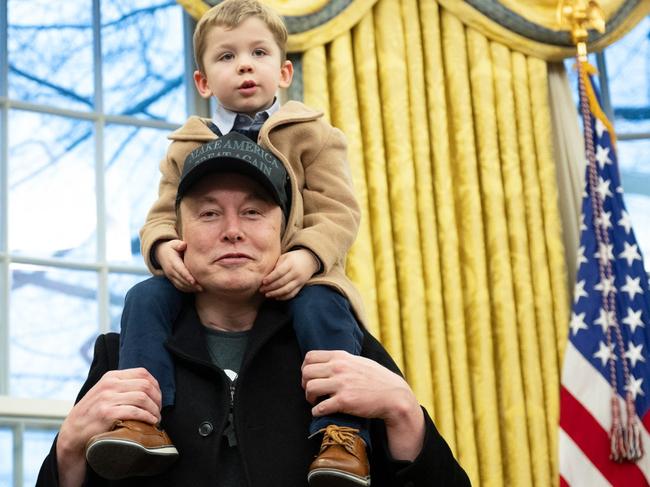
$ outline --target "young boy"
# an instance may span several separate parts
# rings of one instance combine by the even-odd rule
[[[345,256],[357,233],[360,213],[353,191],[347,164],[344,135],[321,119],[322,115],[297,102],[289,102],[281,108],[275,96],[278,88],[287,88],[292,81],[293,65],[285,58],[286,28],[278,15],[255,0],[226,0],[208,11],[198,23],[194,35],[194,52],[197,68],[194,79],[198,92],[205,98],[215,97],[218,106],[213,121],[191,116],[185,125],[169,136],[173,140],[161,165],[162,176],[158,199],[150,211],[141,233],[143,255],[150,269],[158,276],[138,284],[128,293],[122,319],[120,368],[145,367],[158,380],[162,394],[162,408],[174,404],[173,366],[164,345],[182,305],[183,292],[201,292],[201,287],[183,264],[184,243],[178,238],[174,206],[177,187],[184,162],[189,153],[200,145],[233,131],[246,135],[284,162],[289,176],[287,183],[292,202],[282,243],[284,252],[260,289],[267,298],[290,300],[297,340],[303,355],[314,349],[345,350],[353,354],[360,354],[362,334],[353,314],[360,316],[361,299],[344,272]],[[178,453],[165,433],[146,423],[119,423],[114,430],[92,438],[85,449],[88,462],[99,473],[111,478],[160,473],[175,459]],[[320,453],[309,468],[308,478],[310,485],[366,486],[370,484],[366,452],[369,436],[365,420],[345,415],[312,418],[310,435],[323,434]]]

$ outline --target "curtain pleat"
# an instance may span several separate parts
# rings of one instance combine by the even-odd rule
[[[430,362],[430,353],[428,345],[423,270],[417,209],[413,148],[410,131],[408,74],[405,60],[407,56],[400,6],[398,2],[379,1],[375,9],[376,46],[378,53],[379,82],[387,168],[387,174],[397,277],[400,302],[401,330],[404,354],[404,366],[406,374],[411,378],[411,385],[425,407],[433,411]]]
[[[490,295],[495,353],[494,367],[497,377],[497,390],[499,403],[511,405],[501,414],[508,427],[502,430],[502,457],[509,459],[504,465],[505,484],[510,485],[532,485],[530,458],[527,450],[521,451],[520,445],[527,443],[526,412],[522,379],[522,370],[516,321],[511,318],[516,315],[505,208],[503,183],[501,177],[495,103],[493,67],[487,38],[469,28],[467,35],[473,107],[479,172],[485,229],[485,240],[488,269],[488,288]]]
[[[462,24],[458,18],[430,0],[379,0],[354,28],[326,45],[305,51],[303,61],[305,103],[325,111],[333,124],[347,133],[353,180],[364,214],[359,236],[348,258],[348,273],[364,295],[369,329],[384,343],[476,486],[545,486],[557,484],[556,431],[558,421],[559,359],[568,319],[567,289],[552,146],[546,63],[513,51]]]
[[[430,364],[433,381],[437,386],[434,391],[434,417],[442,433],[449,438],[450,446],[455,444],[455,436],[452,410],[448,401],[453,395],[446,337],[447,333],[444,313],[439,249],[437,239],[438,232],[434,198],[431,161],[432,155],[429,138],[429,124],[425,72],[424,52],[419,22],[420,16],[417,0],[409,0],[402,3],[402,15],[404,22],[406,46],[412,46],[406,59],[409,84],[409,113],[415,170],[418,222],[421,249],[428,331],[421,339],[427,343],[430,353]]]
[[[542,213],[544,217],[544,233],[548,259],[553,305],[553,312],[556,323],[566,322],[569,315],[569,301],[566,289],[567,276],[560,217],[557,173],[552,144],[547,142],[552,140],[552,127],[549,96],[549,88],[547,63],[538,59],[527,57],[530,84],[531,100],[532,104],[531,109],[538,162],[537,172],[540,177]],[[567,340],[568,326],[555,327],[556,344],[555,348],[558,362],[558,378],[564,353],[564,346]]]
[[[377,114],[381,113],[381,101],[380,97],[374,25],[374,16],[371,11],[357,26],[352,33],[355,64],[355,71],[357,76],[360,116],[361,121],[368,203],[368,214],[363,216],[368,220],[372,230],[371,241],[374,252],[374,263],[364,259],[366,265],[374,264],[376,282],[378,326],[382,342],[400,367],[404,368],[400,321],[399,296],[397,284],[395,257],[392,242],[392,221],[390,217],[389,196],[382,120]]]
[[[462,287],[474,421],[479,445],[492,444],[491,448],[478,448],[478,454],[481,485],[503,485],[502,468],[502,440],[499,428],[499,415],[494,363],[493,331],[490,325],[492,321],[488,288],[484,222],[479,179],[477,167],[477,153],[474,131],[465,30],[460,20],[443,10],[441,18],[443,55],[443,64],[450,116],[450,136],[452,143],[451,157],[454,186],[453,198],[456,202],[456,218],[460,241],[460,268]]]
[[[551,485],[556,477],[553,473],[551,466],[555,461],[555,456],[549,445],[551,435],[555,436],[555,428],[549,429],[546,424],[547,419],[543,373],[537,334],[537,320],[534,307],[534,290],[530,278],[531,272],[531,262],[529,252],[529,237],[526,224],[525,197],[519,153],[517,149],[518,132],[514,99],[511,54],[507,47],[491,42],[490,51],[494,64],[497,122],[500,146],[500,162],[504,188],[508,226],[508,236],[516,312],[522,373],[526,403],[526,413],[529,445],[535,486]]]
[[[313,108],[318,109],[324,112],[325,119],[330,120],[330,102],[328,80],[328,63],[325,46],[319,46],[304,52],[302,62],[303,62],[304,90],[303,98],[305,103]]]
[[[357,86],[352,48],[351,33],[347,32],[329,44],[329,60],[338,68],[329,70],[329,81],[331,104],[331,118],[333,125],[339,128],[346,134],[348,141],[348,157],[357,196],[363,215],[368,215],[368,201],[361,125],[358,102]],[[369,266],[365,263],[374,261],[369,218],[363,218],[357,239],[348,256],[347,274],[359,286],[366,308],[369,330],[381,340],[378,325],[376,280],[373,266]]]
[[[463,298],[463,288],[460,273],[459,235],[457,230],[451,160],[445,83],[443,70],[440,16],[439,8],[435,2],[420,0],[420,19],[424,46],[425,76],[429,130],[428,136],[432,154],[431,166],[433,183],[435,214],[437,218],[437,241],[440,253],[440,271],[442,284],[442,309],[433,312],[444,312],[446,338],[452,387],[452,394],[447,396],[446,389],[434,382],[434,392],[437,409],[436,421],[442,415],[453,414],[454,434],[445,430],[445,437],[455,441],[458,458],[467,469],[474,473],[474,484],[478,478],[478,456],[474,423],[466,337]],[[441,326],[436,322],[432,326]]]

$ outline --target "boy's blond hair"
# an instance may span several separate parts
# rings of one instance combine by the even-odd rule
[[[229,29],[235,28],[249,17],[257,17],[267,25],[281,51],[281,59],[284,60],[286,55],[286,45],[288,34],[286,27],[281,17],[272,9],[256,0],[226,0],[213,7],[204,14],[198,22],[193,35],[193,42],[195,62],[200,72],[205,73],[203,59],[206,48],[206,38],[210,29],[216,26],[224,26]]]

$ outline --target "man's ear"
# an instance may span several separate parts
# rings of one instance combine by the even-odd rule
[[[210,98],[213,94],[207,79],[199,70],[195,70],[193,76],[194,81],[198,92],[200,96],[206,99]]]
[[[286,60],[282,63],[280,77],[279,88],[285,88],[289,87],[292,81],[294,70],[291,61]]]

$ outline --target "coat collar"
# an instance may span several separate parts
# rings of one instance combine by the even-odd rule
[[[185,361],[209,368],[214,369],[207,347],[204,332],[204,328],[199,319],[196,310],[193,295],[187,299],[181,312],[174,325],[172,336],[167,340],[166,345],[171,354]],[[291,317],[288,306],[284,301],[266,300],[261,306],[249,336],[248,344],[242,364],[242,372],[247,364],[270,339],[283,328],[291,325]]]
[[[270,130],[280,125],[297,122],[314,120],[323,116],[323,112],[314,110],[299,102],[295,101],[289,101],[271,116],[263,126],[260,135],[267,136]],[[217,136],[208,126],[209,118],[204,118],[196,116],[190,116],[184,125],[168,135],[168,139],[178,141],[185,141],[208,142],[217,138]]]

